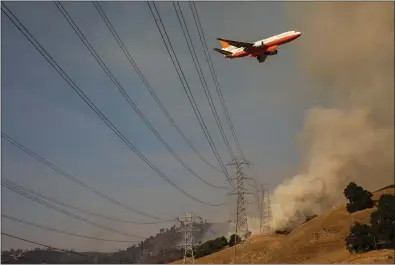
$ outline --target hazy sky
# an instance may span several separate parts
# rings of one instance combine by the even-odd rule
[[[232,218],[228,206],[214,207],[202,205],[186,197],[161,178],[140,159],[112,132],[55,71],[2,13],[2,131],[62,169],[102,192],[132,207],[163,218],[172,218],[186,211],[195,211],[208,221],[219,222]],[[302,95],[309,83],[299,71],[292,44],[281,47],[277,56],[271,57],[262,65],[255,59],[228,60],[211,49],[218,46],[217,36],[244,41],[253,41],[289,30],[296,30],[286,23],[284,3],[254,2],[198,2],[196,4],[211,55],[232,120],[245,155],[255,166],[246,172],[273,187],[296,172],[301,163],[296,138],[303,125],[304,111],[313,105],[324,104],[315,97],[307,99]],[[213,203],[229,202],[233,199],[224,191],[207,186],[188,172],[164,147],[131,108],[99,66],[56,7],[53,2],[8,2],[7,5],[58,63],[123,134],[156,166],[187,192],[201,200]],[[102,2],[102,7],[141,70],[169,112],[187,136],[204,156],[214,164],[218,165],[193,112],[162,41],[146,2]],[[188,165],[206,180],[217,185],[225,185],[225,177],[209,167],[197,157],[167,120],[134,71],[91,2],[64,2],[65,7],[95,49],[154,127]],[[103,199],[66,179],[6,142],[2,140],[2,177],[75,206],[119,218],[147,222],[155,220],[131,213]],[[2,188],[2,213],[36,223],[85,235],[123,240],[134,240],[89,225],[64,215]],[[228,162],[229,158],[200,83],[174,10],[172,2],[156,3],[181,65],[223,161]],[[108,243],[82,239],[34,228],[2,219],[2,231],[62,248],[72,248],[79,251],[92,250],[107,251],[126,248],[129,243]],[[217,97],[188,3],[182,1],[181,5],[203,69],[231,144],[235,146]],[[133,234],[147,236],[156,234],[162,225],[132,225],[86,216],[90,220]],[[35,246],[2,237],[3,248]],[[251,203],[249,211],[253,212],[255,205]]]

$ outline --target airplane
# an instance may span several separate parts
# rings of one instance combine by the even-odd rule
[[[289,31],[264,39],[254,42],[244,42],[226,39],[220,38],[216,39],[220,41],[222,48],[214,48],[214,50],[224,55],[224,57],[232,59],[246,57],[256,57],[259,63],[265,62],[268,56],[272,56],[278,54],[278,47],[283,44],[290,42],[296,39],[301,36],[301,32],[293,31]]]

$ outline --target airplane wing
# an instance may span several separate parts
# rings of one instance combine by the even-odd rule
[[[224,55],[231,55],[232,53],[228,51],[226,51],[216,48],[212,49]]]
[[[223,41],[229,44],[230,45],[240,48],[244,47],[247,48],[252,47],[254,44],[255,43],[243,42],[232,40],[225,39],[219,38],[216,39],[222,41]]]

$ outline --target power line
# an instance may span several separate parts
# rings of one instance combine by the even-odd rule
[[[70,208],[83,213],[97,217],[105,219],[112,221],[139,225],[139,224],[143,225],[160,224],[166,223],[177,222],[174,220],[169,220],[154,222],[140,222],[128,220],[121,219],[99,214],[86,210],[67,204],[59,201],[55,199],[49,197],[45,197],[45,199],[46,199],[53,202],[68,208]]]
[[[214,204],[202,201],[188,193],[173,182],[162,172],[149,161],[128,139],[111,123],[105,115],[101,112],[85,94],[75,83],[64,71],[48,53],[34,37],[9,9],[3,2],[2,4],[2,11],[11,21],[18,29],[41,54],[61,76],[68,84],[89,106],[106,124],[131,150],[162,178],[175,188],[186,196],[195,201],[205,205],[214,206],[219,206],[224,205],[227,203]],[[3,9],[5,8],[7,12]]]
[[[169,121],[181,136],[188,145],[202,161],[212,168],[222,173],[223,171],[214,166],[203,157],[197,150],[193,143],[187,138],[183,132],[179,127],[170,114],[164,106],[157,95],[154,90],[148,82],[131,55],[129,51],[125,46],[123,42],[102,8],[99,2],[95,1],[93,3],[111,33],[130,63],[133,67],[143,83],[158,105],[166,116]]]
[[[55,4],[61,13],[78,36],[81,41],[87,48],[91,54],[95,59],[102,69],[110,79],[117,89],[133,109],[144,122],[150,130],[166,148],[176,159],[180,163],[194,176],[200,180],[207,185],[215,188],[226,189],[226,187],[218,186],[212,184],[208,182],[199,175],[188,166],[176,153],[152,125],[130,97],[123,87],[103,61],[100,57],[96,51],[89,42],[78,26],[71,17],[67,11],[59,1],[56,1]]]
[[[6,134],[1,131],[1,137],[7,141],[11,144],[40,162],[53,170],[63,176],[80,186],[85,188],[108,201],[113,203],[132,212],[138,213],[144,216],[159,220],[163,220],[163,219],[146,213],[135,209],[116,200],[115,199],[104,194],[73,176],[64,171],[45,159],[23,145]]]
[[[30,240],[26,239],[16,236],[12,235],[7,233],[1,232],[2,235],[16,239],[30,243],[41,246],[52,249],[73,254],[88,257],[92,257],[92,256],[81,253],[76,252],[68,250],[66,250],[54,247],[40,243]]]
[[[215,121],[220,131],[221,136],[224,141],[229,153],[231,158],[235,156],[227,138],[225,133],[220,119],[216,110],[215,105],[213,100],[209,89],[203,73],[192,41],[189,32],[182,10],[178,2],[173,1],[173,5],[179,22],[182,29],[185,40],[186,40],[189,51],[192,57],[195,68],[199,76],[200,81],[203,87],[205,95],[209,103],[209,105],[215,119]]]
[[[98,256],[94,256],[79,252],[77,252],[70,250],[62,249],[48,245],[31,240],[30,240],[20,237],[6,233],[2,232],[1,234],[8,237],[33,244],[44,247],[48,249],[55,250],[62,252],[68,253],[85,257],[88,257],[94,259],[99,259],[99,257]],[[28,252],[24,252],[20,258],[26,259],[26,256],[22,256],[27,254],[28,253],[33,255],[34,251],[30,251]],[[11,259],[4,261],[2,259],[2,263],[14,260],[14,261],[18,259],[13,258],[15,259]],[[37,262],[37,260],[32,258],[27,260],[32,262]],[[117,263],[120,261],[116,260],[112,260],[113,263]]]
[[[218,95],[224,112],[228,122],[229,127],[232,133],[232,134],[242,158],[245,159],[245,156],[240,146],[240,144],[235,131],[233,124],[231,120],[230,115],[226,106],[224,97],[223,96],[221,88],[219,84],[218,78],[215,71],[207,45],[207,41],[206,41],[204,33],[200,20],[197,9],[194,2],[189,2],[190,6],[192,12],[196,27],[197,27],[200,39],[200,40],[205,51],[205,53],[206,59],[209,65],[210,70],[216,89]]]
[[[119,231],[110,227],[98,224],[88,219],[67,211],[52,204],[36,197],[31,195],[25,188],[20,185],[8,180],[4,180],[6,181],[2,181],[1,185],[12,191],[21,195],[27,198],[45,206],[59,212],[96,227],[106,230],[114,232],[120,234],[124,236],[133,237],[144,239],[146,239],[137,235],[133,235],[128,233]]]
[[[55,232],[68,235],[77,237],[82,238],[94,240],[111,242],[126,243],[140,242],[141,241],[133,240],[135,241],[127,240],[114,240],[101,238],[91,237],[83,235],[73,233],[45,226],[26,221],[21,219],[4,214],[1,214],[2,217],[12,221],[22,223],[27,225],[32,226],[46,230]]]
[[[97,217],[113,221],[132,224],[137,224],[146,225],[155,224],[166,223],[177,222],[176,219],[160,221],[156,222],[138,222],[134,221],[115,218],[100,214],[95,213],[87,210],[85,210],[69,204],[67,204],[56,199],[46,196],[31,189],[29,189],[25,187],[24,189],[30,193],[35,195],[41,198],[46,200],[64,207],[72,209],[76,211],[80,212]]]
[[[155,23],[161,36],[163,43],[164,43],[170,58],[175,68],[180,81],[185,92],[197,118],[202,129],[207,139],[214,154],[222,169],[225,174],[228,181],[233,188],[233,184],[222,160],[207,128],[198,107],[194,97],[191,91],[188,83],[183,72],[177,57],[162,21],[159,13],[154,2],[152,4],[157,14],[158,18],[157,19],[151,6],[149,2],[147,2],[148,5]],[[158,22],[159,21],[163,29],[163,33]],[[169,44],[166,43],[165,36]],[[172,56],[173,53],[174,59]]]

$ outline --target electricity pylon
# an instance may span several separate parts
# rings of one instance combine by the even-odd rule
[[[262,233],[263,226],[264,212],[264,201],[265,193],[264,185],[261,185],[258,196],[259,201],[258,204],[259,211],[260,223],[260,233]]]
[[[192,212],[190,213],[185,213],[183,217],[177,218],[181,223],[182,228],[183,226],[184,238],[184,256],[183,263],[185,264],[190,263],[194,264],[194,250],[193,252],[194,244],[194,235],[193,235],[195,231],[199,231],[201,230],[194,225],[198,224],[202,224],[203,222],[202,218],[196,215],[196,214]]]
[[[271,220],[271,214],[270,197],[271,195],[268,189],[266,189],[264,185],[261,185],[260,194],[261,199],[260,214],[260,232],[264,231],[267,233],[271,232],[270,231],[269,223]]]
[[[241,238],[241,242],[234,242],[234,258],[233,262],[235,263],[236,259],[236,247],[237,243],[243,243],[248,236],[249,235],[247,219],[245,195],[248,193],[244,186],[244,181],[251,178],[247,177],[243,172],[243,165],[250,165],[250,163],[246,161],[242,158],[235,158],[227,165],[234,165],[236,168],[236,174],[232,179],[236,181],[236,186],[234,191],[229,194],[232,195],[236,195],[236,229],[235,234]]]

